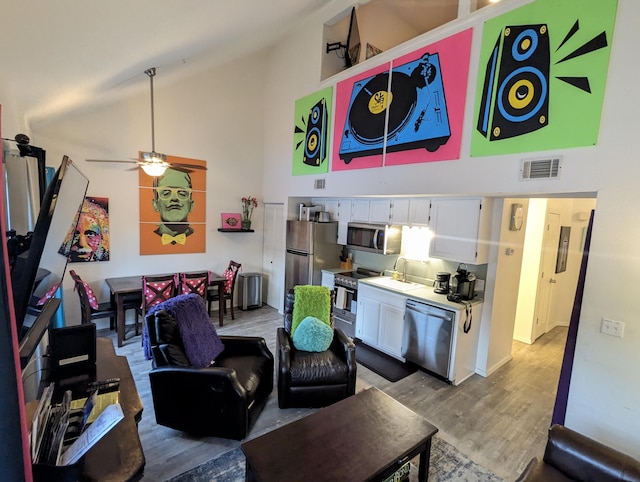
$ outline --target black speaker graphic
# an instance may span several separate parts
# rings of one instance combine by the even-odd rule
[[[547,24],[507,26],[498,38],[487,64],[477,126],[477,130],[492,141],[514,137],[535,131],[548,125],[550,51]]]
[[[304,144],[304,148],[303,163],[312,166],[318,166],[326,159],[327,143],[327,117],[326,100],[323,98],[310,109],[308,118]]]

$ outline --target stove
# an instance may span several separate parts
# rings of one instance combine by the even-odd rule
[[[379,270],[375,270],[361,267],[354,271],[341,272],[335,274],[334,281],[335,286],[340,286],[353,289],[357,289],[357,281],[360,279],[371,277],[381,276],[383,274]]]
[[[358,280],[371,277],[382,276],[382,271],[361,267],[356,270],[336,273],[334,276],[335,295],[334,308],[334,320],[335,326],[342,329],[347,336],[355,338],[355,324],[357,304],[357,288]]]

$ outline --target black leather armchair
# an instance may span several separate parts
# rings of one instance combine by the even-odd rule
[[[294,345],[290,334],[295,297],[293,289],[286,294],[285,307],[284,326],[277,328],[278,377],[278,402],[280,408],[301,407],[323,407],[355,394],[357,368],[354,342],[341,330],[334,327],[334,336],[331,346],[324,352],[309,352],[297,350]]]
[[[156,419],[158,424],[199,436],[214,436],[238,440],[244,439],[264,406],[273,388],[274,358],[262,337],[219,336],[225,348],[216,359],[213,367],[197,368],[191,366],[186,356],[175,318],[167,310],[158,310],[146,317],[147,328],[153,361],[153,368],[149,374]]]
[[[533,458],[519,477],[516,482],[547,482],[580,481],[614,482],[618,481],[631,482],[640,482],[640,462],[624,454],[563,426],[554,424],[549,430],[547,443],[543,459]]]

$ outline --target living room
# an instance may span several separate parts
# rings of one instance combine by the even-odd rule
[[[113,255],[109,263],[94,263],[77,270],[85,280],[100,287],[100,298],[109,296],[102,279],[154,271],[161,262],[164,271],[206,268],[221,272],[230,258],[242,257],[244,270],[263,271],[262,241],[264,204],[282,207],[287,218],[290,214],[289,197],[314,196],[314,176],[291,176],[291,160],[295,101],[325,85],[334,84],[374,65],[371,60],[320,83],[321,33],[323,22],[352,7],[348,1],[333,1],[310,13],[304,20],[288,25],[283,37],[269,47],[217,65],[187,61],[178,74],[159,65],[156,81],[156,139],[159,151],[207,161],[207,253],[178,256],[140,256],[138,234],[138,174],[120,166],[89,164],[84,159],[126,159],[150,148],[148,79],[142,72],[155,63],[152,56],[127,66],[129,95],[99,106],[88,103],[103,101],[95,97],[71,111],[24,112],[20,92],[14,89],[8,72],[0,83],[3,102],[3,137],[27,130],[34,144],[46,148],[49,165],[57,165],[63,154],[69,155],[90,179],[89,195],[109,197]],[[638,378],[637,352],[638,334],[633,296],[618,284],[636,274],[637,256],[632,241],[640,232],[639,216],[634,209],[637,164],[628,143],[639,129],[634,103],[627,98],[634,89],[639,67],[632,60],[631,46],[638,43],[635,20],[640,17],[640,6],[631,0],[619,0],[598,140],[595,146],[492,156],[471,157],[470,152],[473,111],[472,99],[466,102],[460,160],[369,169],[327,173],[323,196],[468,195],[504,197],[561,196],[583,194],[597,197],[597,209],[565,424],[638,457],[640,391],[627,381]],[[479,48],[484,21],[530,2],[513,0],[452,22],[394,49],[379,60],[387,60],[470,27],[474,29],[467,99],[477,96],[474,88],[480,67]],[[218,232],[220,213],[240,211],[240,197],[256,194],[261,204],[253,217],[255,233],[229,235]],[[524,183],[517,180],[522,159],[562,156],[562,176],[557,179]],[[603,316],[627,323],[621,340],[599,333]],[[80,319],[71,283],[66,280],[64,290],[66,312],[70,320]],[[61,53],[58,63],[70,61]],[[118,91],[113,83],[104,91]],[[80,97],[80,87],[73,91]]]

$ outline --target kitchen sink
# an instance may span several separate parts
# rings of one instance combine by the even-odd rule
[[[400,291],[408,291],[417,289],[424,288],[424,284],[408,281],[396,280],[392,278],[388,277],[384,277],[380,278],[375,278],[367,280],[371,284],[395,290]]]

